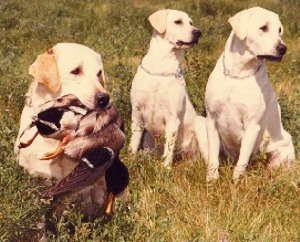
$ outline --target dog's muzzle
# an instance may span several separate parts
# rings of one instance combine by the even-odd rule
[[[281,43],[279,43],[276,48],[277,55],[258,55],[257,58],[261,60],[280,61],[281,61],[281,60],[285,54],[287,50],[287,46]]]
[[[176,43],[179,47],[184,46],[188,46],[192,47],[198,43],[199,39],[200,38],[202,34],[200,30],[196,29],[193,29],[192,32],[192,40],[191,42],[177,41]]]

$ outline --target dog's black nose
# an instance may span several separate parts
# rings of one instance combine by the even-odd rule
[[[96,101],[96,107],[101,108],[106,108],[108,105],[110,100],[110,96],[106,93],[98,93],[98,95],[97,93],[95,97]]]
[[[193,36],[197,38],[198,38],[202,35],[201,31],[200,31],[197,29],[193,29],[192,32]]]
[[[279,43],[276,49],[278,54],[278,55],[282,56],[286,53],[287,49],[286,45],[285,45],[281,43]]]

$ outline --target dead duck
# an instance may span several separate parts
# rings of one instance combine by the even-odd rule
[[[68,134],[62,138],[62,141],[55,151],[47,153],[42,159],[46,160],[53,159],[59,155],[64,154],[79,162],[72,172],[53,187],[42,194],[42,198],[51,198],[72,193],[92,184],[101,177],[104,176],[106,182],[108,198],[106,208],[106,214],[111,214],[115,196],[124,191],[128,184],[129,180],[128,168],[119,160],[119,153],[125,142],[125,136],[123,132],[124,128],[123,121],[116,108],[113,104],[109,104],[109,96],[107,95],[105,101],[96,94],[95,101],[95,110],[91,110],[81,118],[77,127],[73,134]]]

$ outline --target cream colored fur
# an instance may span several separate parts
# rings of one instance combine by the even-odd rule
[[[184,53],[184,49],[191,47],[195,44],[187,45],[179,45],[179,40],[190,44],[193,39],[192,31],[196,29],[192,24],[191,20],[186,13],[174,10],[159,10],[150,16],[149,20],[154,29],[150,44],[149,51],[142,61],[142,65],[149,73],[139,67],[132,83],[131,93],[132,113],[132,135],[130,144],[130,148],[133,153],[137,152],[140,146],[143,133],[145,129],[152,140],[163,135],[165,139],[164,151],[163,155],[164,159],[164,166],[170,167],[173,161],[174,154],[174,150],[187,154],[191,157],[196,158],[200,153],[205,160],[207,157],[207,146],[206,123],[205,118],[197,114],[186,92],[185,81],[183,77],[177,78],[173,75],[167,76],[162,76],[180,72],[180,60]],[[160,74],[154,76],[152,73]]]
[[[219,154],[221,145],[231,157],[238,161],[233,174],[234,179],[238,179],[244,172],[248,164],[251,154],[255,154],[268,140],[267,152],[271,155],[269,166],[274,167],[289,167],[295,158],[294,149],[290,135],[283,129],[281,121],[281,113],[276,94],[273,90],[269,81],[264,61],[257,57],[265,55],[278,57],[278,44],[284,45],[281,36],[284,30],[277,14],[261,8],[255,7],[241,12],[229,19],[233,29],[227,42],[224,53],[222,54],[209,78],[206,90],[205,98],[207,113],[207,125],[209,152],[207,180],[217,179],[219,175],[218,169],[219,165]],[[229,71],[228,76],[223,72]]]

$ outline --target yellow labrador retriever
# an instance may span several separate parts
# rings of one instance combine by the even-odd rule
[[[152,14],[149,18],[150,23],[154,29],[153,32],[148,53],[143,59],[140,65],[132,83],[131,93],[132,113],[132,134],[130,148],[133,153],[136,153],[140,145],[144,128],[152,140],[165,134],[164,157],[164,167],[170,167],[172,163],[175,149],[180,153],[193,157],[201,153],[202,157],[207,158],[207,146],[206,123],[205,118],[198,115],[189,99],[185,86],[185,82],[180,65],[180,60],[184,53],[185,49],[195,46],[198,42],[201,32],[193,26],[192,21],[186,13],[180,11],[167,9],[169,10],[160,10]]]
[[[256,153],[264,143],[264,138],[269,137],[267,151],[270,155],[270,167],[289,166],[295,158],[294,149],[290,135],[283,129],[281,121],[281,113],[276,94],[273,90],[269,82],[264,62],[266,60],[280,61],[288,49],[282,40],[283,27],[277,14],[259,7],[255,7],[239,12],[228,20],[233,29],[227,42],[224,50],[208,80],[205,97],[207,113],[207,127],[209,152],[207,180],[218,179],[218,174],[220,145],[232,157],[238,161],[233,174],[233,179],[238,179],[244,172],[248,164],[251,154]]]
[[[29,73],[34,77],[34,81],[32,82],[26,95],[26,101],[21,116],[19,134],[17,138],[15,147],[20,165],[33,175],[45,178],[55,178],[60,180],[70,173],[78,163],[65,156],[60,156],[52,160],[40,160],[47,151],[51,150],[55,150],[59,142],[58,140],[37,136],[32,145],[25,149],[18,149],[17,146],[22,141],[19,137],[31,122],[33,117],[40,111],[39,106],[45,102],[64,95],[73,94],[86,106],[90,108],[94,108],[94,100],[95,94],[101,92],[105,93],[104,84],[104,72],[101,57],[99,54],[85,46],[74,43],[59,43],[47,52],[39,56],[29,69]],[[80,191],[87,202],[95,201],[100,204],[104,203],[103,197],[105,186],[104,180],[100,179],[94,185]],[[22,138],[26,141],[36,130],[28,130]]]

